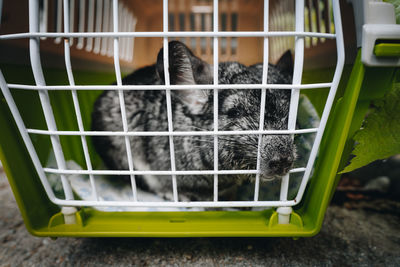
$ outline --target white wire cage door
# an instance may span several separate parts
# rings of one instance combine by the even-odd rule
[[[291,31],[271,31],[269,23],[269,0],[264,0],[263,31],[220,31],[219,0],[212,1],[212,29],[208,31],[170,31],[169,23],[168,0],[163,0],[163,31],[154,32],[135,32],[132,27],[121,28],[121,23],[129,23],[120,18],[124,11],[117,0],[103,2],[109,13],[107,32],[75,32],[71,30],[71,2],[66,0],[62,2],[63,20],[63,32],[47,32],[39,28],[40,11],[39,1],[29,1],[29,32],[1,35],[0,40],[25,38],[29,40],[30,59],[36,85],[7,84],[3,76],[0,76],[0,85],[38,174],[50,200],[59,206],[128,207],[180,207],[184,208],[203,207],[211,208],[222,207],[278,207],[286,209],[300,203],[309,179],[339,82],[344,63],[344,50],[339,1],[332,0],[331,5],[335,32],[315,32],[305,31],[305,0],[295,0],[294,5],[295,29]],[[169,38],[189,38],[193,37],[206,37],[212,39],[212,51],[219,51],[221,38],[233,38],[258,37],[263,39],[262,83],[258,84],[219,84],[218,68],[214,67],[212,84],[202,85],[171,85],[169,70]],[[315,133],[315,138],[306,165],[291,169],[281,180],[279,200],[260,200],[260,158],[262,137],[266,135],[301,135]],[[121,46],[121,40],[131,40],[138,37],[157,37],[163,39],[163,62],[165,80],[163,85],[124,85],[122,81],[120,63],[122,47],[126,47],[129,42]],[[116,85],[76,85],[71,65],[71,38],[77,38],[78,45],[85,39],[88,46],[93,39],[102,41],[105,37],[113,41],[103,43],[107,48],[102,52],[113,56],[116,79]],[[234,89],[261,90],[261,96],[259,129],[245,131],[219,131],[218,98],[222,91]],[[205,131],[177,131],[173,129],[172,102],[171,94],[178,90],[211,90],[213,97],[213,130]],[[152,90],[165,92],[167,111],[167,131],[140,132],[128,130],[126,107],[124,95],[130,90]],[[118,95],[123,127],[120,131],[87,131],[82,119],[81,105],[78,92],[94,90],[116,91]],[[336,40],[337,60],[334,76],[331,82],[310,84],[302,84],[305,38],[323,38]],[[200,135],[211,136],[213,144],[213,168],[208,170],[176,170],[174,138],[179,137]],[[219,139],[224,136],[240,136],[250,135],[258,137],[256,169],[247,170],[219,169]],[[171,165],[169,170],[136,170],[134,163],[134,154],[131,150],[131,137],[147,137],[168,137]],[[87,138],[94,136],[118,136],[123,140],[126,150],[126,159],[129,165],[128,170],[97,170],[93,167]],[[269,84],[267,78],[270,47],[269,42],[271,37],[293,37],[295,46],[294,68],[292,84]],[[64,43],[64,58],[69,84],[56,86],[46,85],[41,64],[40,49],[40,38],[62,39]],[[309,89],[330,90],[318,127],[300,129],[296,129],[298,106],[301,91]],[[265,98],[267,90],[291,90],[287,130],[264,129]],[[30,90],[38,93],[47,129],[26,128],[9,89],[16,90]],[[221,175],[253,175],[255,179],[251,201],[224,201],[217,199],[220,190],[218,180]],[[212,200],[204,201],[182,201],[179,197],[177,176],[206,175],[213,177]],[[141,201],[137,196],[137,183],[136,179],[138,175],[151,175],[155,177],[168,176],[171,180],[172,201]],[[49,91],[70,91],[73,104],[73,111],[79,130],[58,130],[53,111],[54,107],[50,100]],[[109,201],[99,193],[97,177],[102,175],[129,176],[133,199],[129,201]],[[59,137],[79,137],[86,169],[72,169],[68,167]],[[31,135],[49,136],[57,167],[42,166],[31,140]],[[75,199],[69,175],[83,175],[89,177],[92,197],[90,200]],[[288,200],[290,174],[302,174],[301,180],[296,196]],[[58,197],[49,183],[48,175],[58,175],[61,181],[64,197]],[[219,53],[212,53],[213,66],[218,66],[220,62]],[[94,1],[87,1],[89,10],[94,9],[90,5]]]

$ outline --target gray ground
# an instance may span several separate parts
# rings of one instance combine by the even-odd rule
[[[129,265],[152,266],[188,265],[201,266],[285,266],[400,266],[400,202],[384,199],[369,201],[364,205],[360,202],[356,205],[333,205],[328,209],[322,231],[315,237],[296,240],[289,238],[204,238],[182,239],[163,239],[151,238],[147,239],[129,238],[60,238],[56,240],[33,237],[26,230],[5,176],[0,169],[0,266],[102,266],[106,265],[123,266]]]

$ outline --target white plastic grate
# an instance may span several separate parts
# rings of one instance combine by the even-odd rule
[[[344,63],[344,48],[339,1],[331,0],[335,33],[311,32],[304,32],[305,0],[295,0],[295,14],[296,22],[294,31],[271,31],[269,27],[269,0],[264,1],[263,31],[219,31],[219,0],[213,0],[213,25],[211,31],[169,31],[168,0],[163,0],[163,32],[135,32],[136,21],[118,0],[82,1],[73,6],[69,0],[57,1],[57,32],[47,32],[45,26],[39,27],[40,14],[38,0],[31,0],[29,4],[29,32],[0,35],[0,40],[19,39],[29,39],[31,63],[36,85],[7,84],[1,72],[0,85],[42,183],[50,200],[61,206],[108,206],[131,207],[292,207],[300,202],[309,179],[339,82]],[[214,75],[213,84],[205,85],[171,85],[169,79],[168,44],[169,38],[192,38],[207,37],[212,39],[213,51],[219,51],[221,38],[259,37],[263,38],[263,69],[262,84],[246,84],[222,85],[218,84],[218,68],[214,67]],[[218,140],[221,135],[257,135],[261,141],[262,134],[279,134],[292,135],[314,133],[316,137],[306,166],[293,169],[288,173],[304,173],[298,193],[294,199],[288,201],[289,174],[282,178],[280,200],[259,201],[260,180],[260,140],[258,146],[256,170],[220,170],[218,166]],[[232,89],[261,89],[263,97],[267,89],[280,90],[291,89],[291,97],[288,130],[263,130],[264,116],[260,116],[260,126],[258,130],[238,131],[218,131],[218,95],[220,90]],[[133,41],[135,37],[163,37],[165,85],[122,85],[122,80],[119,60],[133,60]],[[124,99],[124,93],[128,90],[164,90],[166,94],[168,131],[160,132],[134,132],[128,130]],[[212,131],[174,131],[172,113],[171,90],[213,90],[214,123]],[[112,132],[103,131],[99,132],[84,130],[78,95],[78,91],[90,91],[93,90],[114,90],[118,92],[124,130]],[[78,48],[114,57],[116,85],[76,85],[71,65],[70,50],[73,38]],[[327,83],[301,84],[304,60],[304,38],[323,38],[336,40],[337,54],[337,62],[333,80]],[[205,135],[213,136],[214,148],[214,165],[212,170],[175,170],[174,136]],[[134,169],[130,140],[130,136],[165,136],[169,138],[171,164],[171,171],[142,171]],[[107,136],[124,136],[129,166],[129,170],[94,170],[90,158],[86,136]],[[293,37],[295,41],[295,60],[293,84],[268,84],[267,73],[271,37]],[[64,41],[64,56],[69,85],[49,86],[45,83],[40,59],[39,38],[52,38],[57,42]],[[329,93],[318,128],[296,129],[297,109],[301,90],[318,89],[325,90],[329,87]],[[254,188],[254,199],[250,201],[218,201],[218,176],[226,174],[251,174],[256,176]],[[16,90],[29,90],[38,92],[48,130],[26,128],[9,89]],[[157,202],[138,201],[135,175],[171,175],[173,191],[173,201]],[[180,202],[176,175],[210,175],[214,176],[213,201]],[[130,175],[134,201],[103,201],[97,190],[96,175]],[[48,91],[71,91],[76,119],[78,126],[78,131],[57,130]],[[60,140],[60,136],[76,136],[80,138],[87,169],[82,170],[67,169]],[[49,136],[57,163],[56,169],[42,166],[30,138],[32,134]],[[89,175],[94,200],[75,200],[67,176],[73,174]],[[61,175],[62,184],[65,195],[64,199],[56,197],[46,177],[47,173]],[[213,65],[217,66],[220,61],[218,53],[213,53]],[[260,115],[265,112],[265,97],[261,98]],[[78,25],[74,26],[72,17],[75,12],[79,18]],[[61,11],[63,11],[63,32],[61,32]],[[86,25],[81,24],[87,17]],[[74,10],[79,5],[79,13]],[[74,33],[74,27],[79,31]]]
[[[113,32],[113,15],[112,0],[78,0],[68,1],[68,13],[65,12],[66,8],[62,8],[66,5],[62,0],[53,0],[54,12],[49,9],[49,0],[39,0],[39,33],[49,33],[49,18],[53,18],[53,29],[55,33],[60,33],[60,36],[54,38],[54,43],[61,44],[65,33],[65,23],[68,22],[70,32],[75,32],[75,28],[78,33],[99,32]],[[82,49],[86,46],[86,51],[104,56],[113,57],[113,45],[112,38],[89,38],[85,35],[81,35],[76,39],[71,35],[69,45],[71,46],[75,45],[77,49]],[[133,13],[126,8],[125,4],[121,2],[118,5],[120,12],[123,12],[119,24],[120,26],[118,32],[134,32],[136,25],[136,18]],[[133,60],[134,40],[125,38],[121,45],[120,59],[130,62]],[[40,40],[44,40],[48,37],[44,36]]]

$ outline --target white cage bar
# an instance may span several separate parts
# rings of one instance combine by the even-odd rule
[[[103,16],[103,6],[104,0],[96,0],[96,12],[95,31],[97,32],[101,32],[102,28]],[[100,53],[101,42],[101,38],[100,37],[96,37],[98,38],[95,38],[94,43],[93,52],[96,54]]]
[[[62,30],[62,0],[55,0],[56,2],[57,9],[56,14],[56,30],[57,32],[61,32]],[[55,43],[61,43],[61,37],[58,37],[54,39]],[[30,17],[32,16],[30,12]]]
[[[173,137],[171,134],[173,131],[172,114],[171,91],[169,87],[170,86],[169,63],[169,51],[168,38],[163,36],[163,54],[164,70],[164,74],[166,90],[167,116],[168,122],[168,128],[169,138],[170,152],[171,168],[172,172],[176,172],[175,159],[175,153]],[[163,29],[164,33],[168,33],[168,0],[163,0]],[[172,174],[173,198],[174,202],[178,202],[178,196],[177,185],[176,174]]]
[[[218,88],[214,88],[213,91],[213,123],[214,133],[218,133]],[[213,31],[218,33],[218,0],[213,0]],[[217,67],[219,63],[218,54],[219,49],[218,42],[218,38],[213,37],[213,65]],[[214,149],[213,154],[214,152],[214,171],[218,171],[218,166],[219,162],[218,155],[218,135],[214,134]],[[218,174],[214,174],[214,183],[213,198],[214,202],[218,202]],[[213,84],[218,86],[218,68],[214,66],[213,70]]]
[[[294,67],[292,84],[294,85],[301,84],[302,75],[303,71],[304,57],[304,38],[296,36],[295,41],[295,50]],[[288,130],[293,130],[296,128],[297,114],[300,94],[300,90],[294,87],[291,91],[290,103],[288,121]],[[304,32],[304,0],[296,0],[295,5],[295,28],[296,32]],[[289,173],[282,177],[280,196],[280,201],[286,201],[288,197],[289,185],[289,178],[290,180]],[[291,209],[286,208],[287,213],[290,214],[291,213]],[[286,216],[286,223],[290,222]],[[294,134],[290,137],[294,140]],[[278,213],[281,213],[278,208]]]
[[[228,31],[220,32],[204,31],[200,32],[196,31],[174,32],[159,32],[156,31],[152,32],[120,32],[116,33],[108,32],[89,32],[85,33],[75,32],[68,33],[54,32],[43,33],[39,32],[25,33],[14,33],[1,35],[0,40],[15,39],[42,37],[46,37],[59,38],[63,37],[67,38],[72,37],[76,38],[81,37],[93,38],[100,37],[159,37],[163,38],[184,37],[311,37],[332,39],[336,39],[337,34],[329,33],[304,32],[288,31],[272,31],[268,32],[258,31]]]
[[[114,23],[114,7],[114,3],[113,1],[109,1],[110,5],[109,9],[111,14],[110,15],[111,19],[109,19],[109,23],[108,27],[110,31],[114,31],[113,27]],[[108,57],[113,57],[114,53],[113,54],[114,42],[114,38],[108,38],[107,47],[107,51],[106,53]],[[117,10],[118,8],[118,2],[117,4]]]
[[[86,15],[86,2],[88,2],[84,0],[80,0],[79,3],[79,12],[78,31],[80,32],[84,32],[85,27]],[[82,49],[84,46],[84,38],[82,37],[81,36],[78,40],[77,46],[75,46],[79,49]]]
[[[30,51],[30,55],[32,70],[36,84],[41,85],[45,85],[45,81],[42,69],[40,58],[39,38],[29,38]],[[57,129],[49,96],[47,91],[43,91],[39,93],[40,100],[44,115],[47,126],[49,130],[57,130]],[[66,165],[64,156],[60,141],[59,136],[53,135],[50,138],[58,168],[62,170],[66,169]],[[30,1],[29,4],[30,15],[29,20],[29,30],[31,33],[38,32],[39,6],[37,1]],[[73,199],[73,193],[70,185],[67,179],[64,174],[61,174],[61,179],[64,192],[66,200],[70,200]]]
[[[117,85],[122,85],[122,80],[120,67],[119,60],[119,39],[114,37],[114,60],[115,72],[117,81]],[[128,132],[125,103],[124,96],[124,92],[121,90],[119,90],[118,93],[120,104],[121,113],[123,125],[123,130],[125,133]],[[131,147],[129,137],[125,135],[124,139],[126,147],[128,162],[130,172],[133,171],[133,163]],[[114,29],[113,27],[114,32],[118,32],[118,13],[119,9],[117,0],[113,0],[113,15]],[[136,180],[134,174],[130,174],[132,190],[134,201],[138,201],[137,200]]]
[[[65,62],[68,79],[70,85],[75,85],[75,82],[71,65],[70,50],[70,45],[68,39],[64,39],[64,48]],[[80,133],[84,131],[84,127],[79,103],[78,95],[76,90],[71,90],[71,91],[75,113],[77,119],[78,127]],[[81,140],[86,166],[89,171],[93,170],[91,160],[89,155],[89,151],[87,143],[85,136],[80,134]],[[72,25],[68,22],[71,17],[68,16],[69,10],[68,0],[64,0],[64,31],[69,32],[71,28],[68,27]],[[98,201],[98,196],[97,192],[94,178],[93,174],[89,174],[89,176],[92,192],[93,197]]]
[[[267,86],[268,80],[268,58],[269,42],[268,37],[264,37],[263,61],[263,65],[262,84]],[[263,18],[264,24],[264,32],[268,32],[269,28],[269,0],[264,0],[264,14]],[[256,169],[260,171],[262,137],[262,133],[258,135],[257,161]],[[263,87],[261,93],[260,115],[265,113],[266,97],[266,88]],[[259,195],[260,177],[260,173],[257,171],[255,183],[254,197],[254,201],[258,201]],[[260,116],[260,122],[259,131],[264,131],[264,116]]]
[[[93,32],[94,30],[94,19],[95,1],[93,0],[88,0],[88,12],[87,31],[89,32]],[[87,38],[86,45],[86,51],[90,52],[93,48],[93,38]],[[82,35],[83,38],[86,35]]]
[[[300,202],[309,179],[339,82],[344,63],[344,50],[339,1],[332,0],[332,5],[335,33],[308,32],[304,32],[304,0],[296,0],[296,20],[295,31],[269,31],[269,0],[264,0],[263,31],[219,31],[219,23],[218,0],[213,0],[213,31],[168,31],[168,0],[163,0],[163,32],[135,32],[136,18],[117,0],[88,0],[86,8],[84,1],[80,1],[78,32],[72,32],[74,10],[69,10],[72,4],[68,1],[64,0],[64,31],[61,33],[62,0],[54,0],[57,4],[57,15],[56,32],[39,31],[39,19],[38,0],[31,0],[29,4],[29,32],[0,35],[0,40],[19,39],[29,39],[31,63],[36,85],[7,84],[0,71],[0,85],[41,181],[50,200],[59,206],[167,207],[292,207]],[[306,166],[292,169],[289,173],[304,173],[296,197],[291,200],[287,199],[289,175],[283,178],[279,201],[259,201],[260,177],[260,151],[262,134],[306,134],[316,133],[314,143]],[[291,90],[291,100],[288,130],[264,130],[263,125],[264,116],[260,116],[260,125],[258,130],[240,131],[218,131],[218,91],[231,89],[261,89],[262,99],[260,107],[260,114],[265,113],[265,99],[266,89],[279,90]],[[212,38],[214,74],[213,84],[205,85],[171,85],[169,79],[168,38],[202,38],[207,37]],[[224,37],[234,38],[247,37],[263,37],[263,72],[261,84],[242,84],[224,85],[218,84],[219,44],[218,39]],[[165,85],[123,85],[119,60],[133,60],[133,45],[135,37],[159,37],[163,38]],[[162,90],[166,92],[168,131],[158,132],[145,132],[129,131],[126,118],[124,94],[128,90]],[[173,131],[173,124],[171,94],[173,90],[213,90],[214,101],[213,130],[207,131]],[[118,92],[123,126],[123,131],[107,132],[85,131],[77,91],[114,90]],[[86,38],[86,50],[114,57],[116,85],[75,85],[70,56],[71,38],[77,38],[77,46],[82,48]],[[337,64],[332,82],[309,84],[301,84],[303,64],[304,37],[335,39],[337,50]],[[218,137],[225,135],[258,135],[257,162],[255,170],[219,170],[218,165]],[[176,170],[175,161],[174,136],[196,136],[205,135],[213,136],[214,149],[214,165],[212,170]],[[130,136],[165,136],[169,138],[171,165],[171,171],[140,171],[134,169],[130,140]],[[124,138],[129,166],[129,170],[93,170],[86,139],[87,136],[120,136]],[[271,37],[295,37],[295,61],[293,84],[268,84],[267,75],[268,71],[269,43]],[[45,84],[40,58],[39,38],[54,38],[55,42],[64,41],[64,56],[69,85],[49,86]],[[301,90],[316,89],[330,90],[318,128],[296,129],[297,108]],[[256,176],[254,188],[254,199],[250,201],[218,201],[218,175],[251,174]],[[46,123],[47,129],[26,128],[9,89],[18,90],[29,90],[38,92]],[[148,174],[159,176],[172,176],[173,201],[157,202],[138,201],[135,176]],[[214,177],[212,201],[182,202],[179,197],[176,175],[210,175]],[[130,175],[134,201],[101,201],[96,188],[96,175]],[[48,91],[69,90],[72,95],[76,119],[78,123],[78,131],[57,130]],[[80,136],[87,169],[81,170],[67,169],[59,136]],[[57,168],[42,166],[30,138],[30,134],[49,136],[56,159]],[[73,174],[88,175],[95,200],[74,200],[72,189],[66,177]],[[61,199],[56,197],[46,177],[47,174],[56,174],[61,177],[65,198]],[[85,9],[88,13],[85,20]]]
[[[111,32],[111,28],[109,28],[110,23],[109,23],[111,15],[110,4],[111,1],[109,0],[104,0],[103,17],[103,24],[102,31],[105,32]],[[101,45],[100,54],[104,56],[107,52],[108,40],[108,38],[102,38],[101,43]]]

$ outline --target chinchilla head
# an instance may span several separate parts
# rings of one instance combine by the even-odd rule
[[[247,131],[260,129],[260,112],[262,89],[218,89],[218,131]],[[180,90],[173,92],[174,101],[178,101],[182,106],[181,113],[174,114],[174,130],[187,130],[189,125],[184,125],[185,117],[190,117],[192,125],[188,128],[199,130],[213,130],[213,90]],[[169,42],[169,70],[171,84],[211,84],[213,80],[213,70],[212,66],[198,58],[183,44],[177,41]],[[261,140],[260,161],[261,179],[270,180],[284,176],[291,168],[296,155],[292,137],[288,135],[263,135]],[[239,135],[222,135],[218,137],[218,152],[219,168],[227,170],[236,169],[256,169],[259,134],[241,134]],[[287,130],[290,96],[290,90],[279,90],[267,89],[265,96],[265,109],[263,130]],[[219,64],[218,75],[219,84],[261,84],[263,65],[259,64],[248,67],[237,62],[225,62]],[[276,65],[269,64],[267,82],[273,84],[289,84],[292,80],[292,57],[290,52],[286,52],[281,58]],[[213,138],[209,136],[191,137],[197,140],[203,146],[201,158],[207,166],[213,166]],[[158,58],[156,68],[162,82],[164,79],[163,49],[161,49]]]

